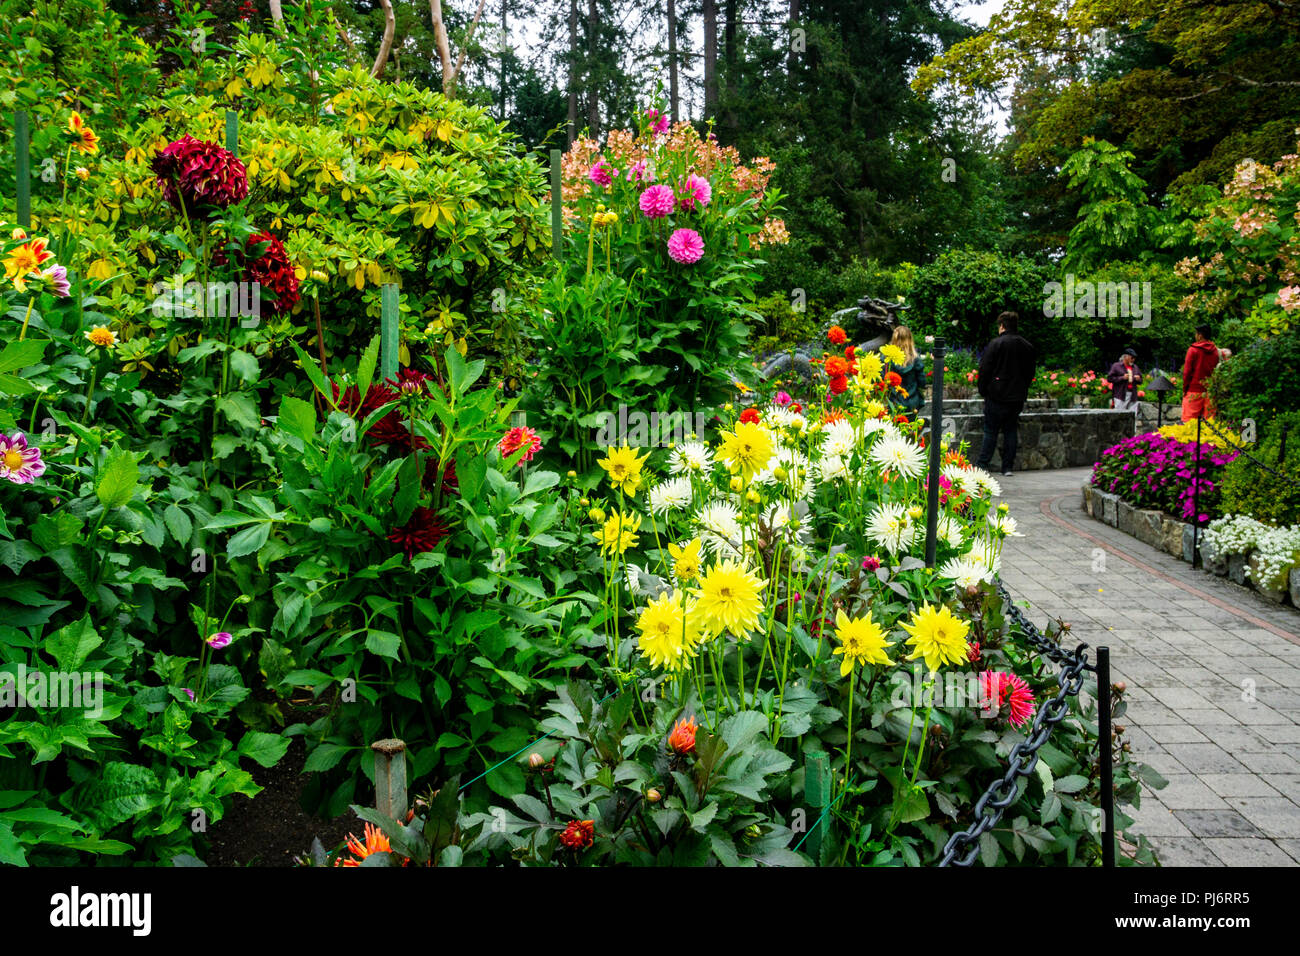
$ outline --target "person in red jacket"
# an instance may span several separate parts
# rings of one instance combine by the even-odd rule
[[[1220,352],[1210,337],[1211,331],[1208,326],[1203,325],[1196,328],[1196,340],[1187,350],[1183,371],[1183,386],[1182,421],[1187,422],[1200,418],[1214,418],[1215,411],[1206,394],[1206,381],[1220,362]]]

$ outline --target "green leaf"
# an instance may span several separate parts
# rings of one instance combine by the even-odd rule
[[[367,631],[366,648],[373,653],[395,660],[399,660],[400,639],[398,635],[383,631],[371,629]]]
[[[103,642],[93,628],[89,614],[80,620],[64,627],[49,636],[45,642],[45,649],[55,660],[59,669],[63,671],[77,671],[95,648],[99,647]]]
[[[32,525],[31,541],[47,553],[76,543],[83,538],[84,525],[77,517],[65,511],[42,514]]]
[[[348,751],[353,748],[327,742],[323,742],[315,747],[308,756],[303,767],[303,772],[323,772],[333,769]]]
[[[381,341],[381,335],[375,335],[359,359],[356,377],[358,393],[363,400],[373,380],[379,356]]]
[[[313,442],[316,432],[316,411],[312,404],[292,396],[285,396],[282,400],[277,423],[282,430],[306,442]]]
[[[227,554],[231,557],[240,557],[257,551],[267,542],[271,528],[271,522],[260,522],[238,532],[229,539],[227,546]]]
[[[0,373],[12,372],[36,364],[42,359],[47,342],[35,339],[27,339],[20,342],[16,341],[8,344],[0,353]]]
[[[418,456],[412,453],[402,464],[397,477],[398,489],[394,499],[395,524],[399,526],[405,524],[410,518],[418,501],[421,489]]]
[[[73,790],[66,800],[72,807],[91,819],[100,832],[105,832],[120,824],[145,813],[162,803],[164,799],[163,788],[154,773],[144,766],[114,760],[100,767],[97,772]]]
[[[261,418],[256,404],[250,394],[241,392],[229,394],[216,398],[216,407],[233,423],[246,429],[258,429],[261,425]]]
[[[1001,849],[996,839],[991,833],[986,832],[980,836],[979,843],[981,860],[986,868],[995,866],[1001,853]]]
[[[315,360],[311,359],[297,344],[290,342],[299,360],[300,366],[309,379],[317,390],[328,399],[332,401],[333,393],[329,382],[324,374],[317,365]]]
[[[167,529],[176,543],[184,546],[189,544],[193,536],[193,524],[187,513],[175,504],[170,504],[164,509],[162,517]]]
[[[109,452],[96,486],[96,495],[106,509],[114,509],[124,507],[132,498],[139,479],[139,467],[135,457],[132,453],[123,448],[114,448]]]
[[[290,738],[265,732],[249,731],[241,739],[238,749],[239,754],[253,760],[262,766],[268,768],[274,766],[284,755],[290,744]]]
[[[1055,783],[1055,792],[1062,794],[1073,794],[1082,790],[1088,783],[1088,779],[1081,775],[1070,775],[1058,779]]]

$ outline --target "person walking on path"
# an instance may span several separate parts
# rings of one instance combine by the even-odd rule
[[[1187,351],[1183,371],[1182,421],[1186,423],[1199,418],[1214,418],[1215,410],[1206,393],[1206,381],[1220,362],[1220,351],[1210,337],[1212,332],[1208,326],[1202,325],[1195,329],[1196,339]]]
[[[1018,334],[1019,314],[1007,311],[998,316],[999,335],[990,342],[981,356],[978,377],[978,390],[984,401],[984,429],[982,446],[977,461],[979,467],[989,469],[1000,432],[1004,437],[1001,459],[1001,474],[1011,476],[1017,448],[1019,418],[1035,375],[1036,355],[1033,345]]]
[[[925,359],[917,352],[912,332],[905,326],[900,326],[895,329],[891,344],[900,350],[904,357],[904,364],[890,363],[890,369],[900,376],[902,390],[907,394],[900,398],[891,398],[891,404],[897,409],[910,415],[920,409],[924,403],[925,375]]]
[[[1136,351],[1130,347],[1125,349],[1120,359],[1111,366],[1107,377],[1112,386],[1113,408],[1120,410],[1132,410],[1136,408],[1139,386],[1143,375],[1136,363]]]

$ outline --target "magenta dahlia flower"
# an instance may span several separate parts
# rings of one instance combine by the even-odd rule
[[[16,484],[31,483],[45,472],[46,468],[38,448],[29,447],[25,433],[15,432],[9,437],[0,432],[0,478],[5,478]]]
[[[773,400],[775,404],[781,407],[788,407],[792,402],[792,398],[788,393],[782,390],[776,393]]]
[[[206,639],[206,643],[215,650],[219,650],[228,646],[233,641],[233,635],[228,632],[218,632],[211,635]]]
[[[654,185],[647,188],[641,195],[639,202],[639,208],[646,217],[652,219],[664,218],[672,213],[675,203],[675,198],[672,188],[666,185]]]
[[[647,171],[648,167],[647,162],[644,160],[638,160],[630,165],[626,173],[625,177],[629,182],[638,183],[647,178]]]
[[[657,136],[666,132],[669,128],[670,122],[669,118],[666,114],[655,108],[646,109],[646,116],[650,124],[652,133]]]
[[[669,238],[667,243],[669,255],[675,262],[685,265],[694,264],[702,258],[704,251],[704,243],[702,237],[694,230],[687,228],[682,228],[674,231]]]
[[[245,198],[249,190],[245,166],[237,157],[216,143],[197,140],[187,135],[171,143],[154,157],[152,167],[165,200],[176,209],[184,208],[192,212],[212,208],[223,209]]]
[[[604,158],[600,158],[596,162],[589,170],[588,177],[594,184],[605,187],[609,187],[612,183],[616,170],[613,169]]]
[[[711,200],[712,193],[711,186],[708,180],[695,174],[691,174],[687,176],[678,199],[679,206],[684,209],[691,210],[706,207]]]

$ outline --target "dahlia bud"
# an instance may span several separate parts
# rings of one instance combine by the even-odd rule
[[[645,796],[646,800],[651,803],[657,803],[663,798],[661,793],[658,789],[652,788],[645,792]]]
[[[567,477],[570,479],[574,479],[578,476],[575,470],[569,470],[567,473]]]
[[[592,508],[588,513],[588,517],[595,522],[603,522],[605,519],[605,513],[599,508]]]
[[[761,497],[755,490],[751,489],[746,494],[747,501],[753,504],[757,504],[761,501]]]
[[[724,411],[729,412],[733,410],[733,406],[732,403],[726,403],[724,406]]]
[[[590,505],[590,500],[585,497],[579,499],[579,503],[581,507],[588,508]]]
[[[779,481],[785,482],[788,477],[788,473],[784,467],[778,466],[773,472],[774,477]]]
[[[545,765],[546,762],[544,757],[539,753],[534,752],[529,757],[529,767],[535,770],[540,768]]]
[[[1112,688],[1115,693],[1121,694],[1125,692],[1127,688],[1126,682],[1120,681],[1112,684]]]
[[[739,476],[731,478],[730,483],[730,490],[739,493],[744,487],[742,479]]]

